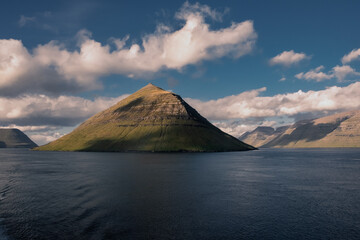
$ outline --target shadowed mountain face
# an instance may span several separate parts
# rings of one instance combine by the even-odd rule
[[[36,150],[59,151],[153,151],[157,152],[190,151],[198,152],[209,151],[231,151],[252,150],[254,148],[223,132],[214,126],[203,117],[179,96],[150,84],[106,110],[95,115],[83,123],[71,133],[55,141],[36,149]]]
[[[348,112],[337,114],[313,120],[308,120],[300,121],[287,128],[280,134],[267,135],[268,141],[264,141],[259,137],[255,129],[252,133],[247,133],[246,138],[247,139],[241,138],[240,139],[257,147],[295,148],[322,147],[360,147],[360,111],[352,111]],[[251,139],[253,142],[246,141]]]
[[[281,127],[280,127],[275,130],[275,129],[271,127],[266,127],[260,126],[251,132],[247,132],[242,135],[239,139],[244,142],[256,147],[260,147],[269,142],[284,132],[289,126]]]
[[[21,131],[17,129],[0,129],[0,148],[33,148],[38,146],[27,136]]]

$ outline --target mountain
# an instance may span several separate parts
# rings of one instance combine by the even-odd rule
[[[255,147],[260,147],[268,143],[272,140],[286,131],[286,130],[289,126],[280,127],[276,129],[275,129],[271,127],[260,126],[253,130],[254,131],[244,133],[239,139],[240,140],[251,145]]]
[[[0,129],[0,148],[32,148],[37,147],[37,144],[33,142],[30,138],[21,131],[18,129]]]
[[[300,121],[286,128],[284,132],[278,135],[274,134],[266,137],[270,140],[261,143],[262,139],[257,137],[256,132],[247,134],[246,139],[256,139],[246,143],[260,143],[253,146],[262,147],[287,148],[310,148],[312,147],[317,148],[340,147],[360,147],[360,111],[353,111],[345,112],[324,117],[312,120],[306,120]],[[240,139],[246,142],[246,141],[242,136]]]
[[[200,152],[233,151],[251,150],[256,149],[223,132],[209,122],[183,100],[180,96],[150,84],[148,85],[106,110],[99,113],[88,119],[72,132],[55,141],[43,146],[37,148],[34,150],[57,151],[139,151],[170,152],[177,151]]]

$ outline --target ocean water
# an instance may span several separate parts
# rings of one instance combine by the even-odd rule
[[[142,153],[89,153],[37,152],[21,149],[0,149],[0,239],[193,239],[359,239],[360,233],[360,149],[264,149],[256,151],[223,153],[178,153],[170,154]]]

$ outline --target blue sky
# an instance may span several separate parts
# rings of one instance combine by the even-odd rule
[[[0,125],[5,127],[14,126],[24,130],[38,142],[43,143],[60,136],[91,115],[144,86],[149,82],[177,93],[186,99],[215,124],[231,134],[237,135],[258,125],[269,125],[278,126],[303,118],[320,116],[335,112],[358,109],[359,105],[345,102],[358,102],[360,72],[360,34],[358,30],[360,1],[135,1],[13,1],[5,3],[0,10],[0,42],[0,107],[4,104]],[[188,31],[187,27],[194,18],[195,26],[191,29],[193,50],[171,39],[178,32]],[[128,63],[121,57],[114,57],[116,51],[129,50],[136,45],[139,55]],[[81,51],[100,60],[89,67],[84,59],[77,56]],[[143,41],[150,37],[154,38],[147,51]],[[93,110],[83,110],[86,105],[97,104]],[[166,52],[170,57],[163,59],[158,56]],[[14,59],[20,60],[20,68]],[[123,44],[118,48],[116,42]]]

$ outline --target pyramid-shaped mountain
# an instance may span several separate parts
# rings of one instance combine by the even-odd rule
[[[208,152],[253,150],[255,148],[223,132],[209,122],[183,100],[180,96],[150,84],[148,85],[106,110],[99,113],[90,118],[69,134],[55,141],[43,146],[37,148],[34,150],[55,151],[114,151],[118,152],[131,151],[172,152]]]

